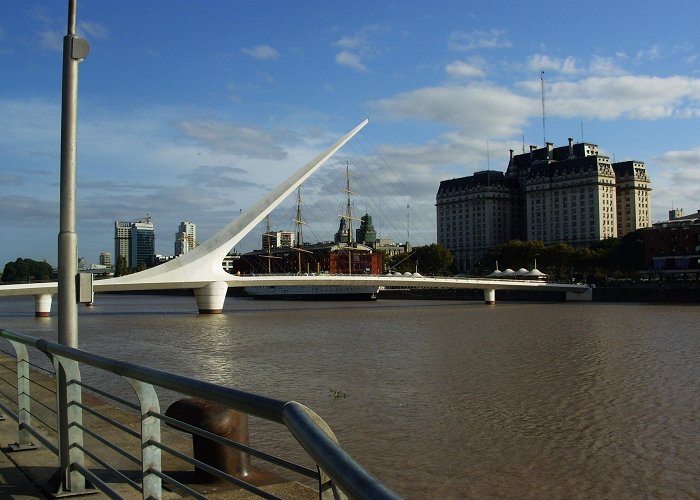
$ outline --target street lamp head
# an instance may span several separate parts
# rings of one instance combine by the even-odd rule
[[[88,54],[90,49],[89,43],[85,39],[75,36],[71,36],[71,58],[78,61],[78,62],[82,62]]]

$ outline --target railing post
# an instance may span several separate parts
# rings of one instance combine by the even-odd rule
[[[11,340],[8,340],[15,350],[17,359],[17,405],[18,427],[18,439],[17,443],[8,445],[12,451],[17,451],[31,449],[35,449],[36,445],[31,442],[31,435],[26,428],[31,426],[31,412],[30,407],[31,403],[30,392],[30,376],[28,352],[25,345]]]
[[[160,420],[150,413],[160,413],[160,407],[156,391],[152,385],[126,377],[122,377],[131,385],[139,400],[141,412],[141,444],[142,466],[142,486],[144,499],[152,498],[157,499],[162,498],[162,480],[155,472],[161,472],[161,449],[152,443],[160,443],[161,437]]]
[[[317,467],[319,474],[319,500],[347,500],[348,498],[346,494],[338,488],[331,478],[318,464]],[[305,407],[306,413],[323,432],[337,444],[339,444],[338,440],[332,430],[324,420],[314,412]]]
[[[75,494],[87,492],[85,477],[71,465],[76,463],[83,468],[85,467],[83,450],[82,411],[80,404],[82,404],[81,387],[77,382],[81,381],[79,366],[77,362],[54,354],[54,362],[57,375],[65,380],[65,384],[59,384],[57,388],[57,405],[62,401],[66,404],[66,412],[58,412],[58,427],[59,469],[54,479],[59,483],[57,487],[58,495],[63,495],[69,492]]]

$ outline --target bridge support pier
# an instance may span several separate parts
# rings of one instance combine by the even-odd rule
[[[34,296],[35,300],[35,317],[49,317],[51,309],[52,301],[52,294],[38,294]]]
[[[484,301],[486,305],[494,305],[495,303],[495,289],[484,289]]]
[[[227,282],[213,282],[201,288],[194,289],[194,292],[198,308],[200,314],[220,314],[222,313],[228,287]]]

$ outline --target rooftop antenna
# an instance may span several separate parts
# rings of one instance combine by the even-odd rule
[[[490,152],[489,141],[487,138],[487,170],[490,170]]]
[[[410,242],[410,206],[411,205],[407,204],[407,237],[406,241],[407,243]]]
[[[543,145],[546,149],[547,146],[545,120],[546,115],[545,112],[545,102],[544,79],[544,72],[542,69],[541,72],[540,78],[541,84],[541,92],[542,114],[543,140]]]

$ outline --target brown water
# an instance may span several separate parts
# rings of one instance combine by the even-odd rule
[[[98,296],[95,307],[81,309],[80,345],[87,350],[283,399],[294,399],[316,410],[335,431],[342,445],[371,472],[399,494],[411,498],[639,498],[643,497],[700,498],[700,307],[684,305],[499,303],[495,306],[455,301],[379,301],[375,303],[262,302],[228,298],[224,316],[198,316],[192,297],[132,296]],[[56,318],[34,319],[31,299],[0,299],[0,327],[56,340]],[[253,440],[275,441],[265,433],[253,431]]]

